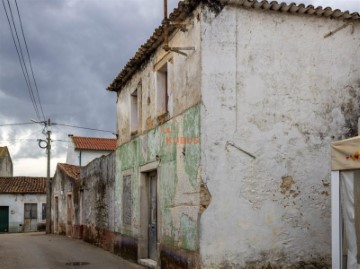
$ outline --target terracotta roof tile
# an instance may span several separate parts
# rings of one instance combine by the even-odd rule
[[[169,20],[178,22],[187,18],[196,7],[202,2],[206,2],[207,5],[215,5],[211,2],[221,2],[225,5],[232,5],[238,7],[259,10],[266,10],[284,13],[306,15],[344,20],[360,20],[360,14],[357,12],[351,13],[348,11],[341,11],[338,9],[333,10],[331,7],[315,7],[311,5],[297,4],[293,3],[289,4],[285,3],[279,3],[275,1],[243,0],[204,1],[202,0],[188,0],[186,1],[180,1],[178,5],[169,16]],[[121,91],[121,90],[132,76],[140,67],[155,51],[161,44],[163,40],[163,27],[161,24],[153,33],[151,37],[138,49],[133,58],[130,59],[120,72],[119,74],[108,87],[107,90],[112,91]],[[171,26],[169,28],[169,36],[175,31],[175,27]]]
[[[40,177],[1,177],[0,180],[0,194],[9,193],[41,193],[45,194],[46,192],[46,178]]]
[[[75,147],[75,149],[95,150],[104,151],[114,151],[116,148],[116,139],[106,138],[86,137],[73,136],[71,137]]]
[[[80,171],[81,167],[79,166],[72,165],[63,163],[58,163],[58,167],[63,171],[70,177],[77,180],[80,178]]]

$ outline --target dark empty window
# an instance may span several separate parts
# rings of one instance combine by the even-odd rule
[[[42,203],[42,220],[45,220],[46,218],[46,203]]]
[[[168,63],[167,63],[159,69],[156,73],[156,85],[157,99],[156,97],[157,103],[156,101],[157,109],[157,116],[162,115],[166,113],[168,113],[169,109],[168,108],[169,96],[169,92],[168,85],[169,87],[168,78]]]

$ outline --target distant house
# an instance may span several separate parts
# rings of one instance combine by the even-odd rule
[[[78,204],[80,170],[80,166],[71,165],[62,163],[58,163],[56,171],[52,183],[52,213],[53,233],[58,234],[72,236],[77,238],[81,237],[81,230],[79,224],[79,208]]]
[[[42,230],[45,228],[46,216],[46,178],[30,177],[0,177],[0,233],[7,232],[26,232]]]
[[[0,177],[12,177],[13,175],[13,165],[12,160],[8,149],[5,145],[4,147],[0,147]]]
[[[106,155],[112,152],[116,149],[116,139],[106,138],[88,137],[84,137],[69,135],[70,140],[69,142],[66,163],[74,165],[84,166],[88,164],[88,163],[96,158]]]

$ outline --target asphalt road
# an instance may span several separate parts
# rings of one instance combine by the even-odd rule
[[[80,240],[71,239],[64,236],[52,235],[46,235],[43,233],[24,233],[20,234],[0,234],[0,269],[52,269],[65,268],[91,269],[119,269],[144,269],[144,267],[129,262],[109,252]]]

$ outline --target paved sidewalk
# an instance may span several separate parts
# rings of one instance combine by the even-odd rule
[[[24,233],[20,234],[0,234],[0,269],[55,269],[60,268],[99,269],[103,268],[110,269],[116,268],[127,269],[145,269],[141,266],[127,261],[109,252],[80,240],[71,239],[64,236],[52,235],[47,235],[43,233]]]

